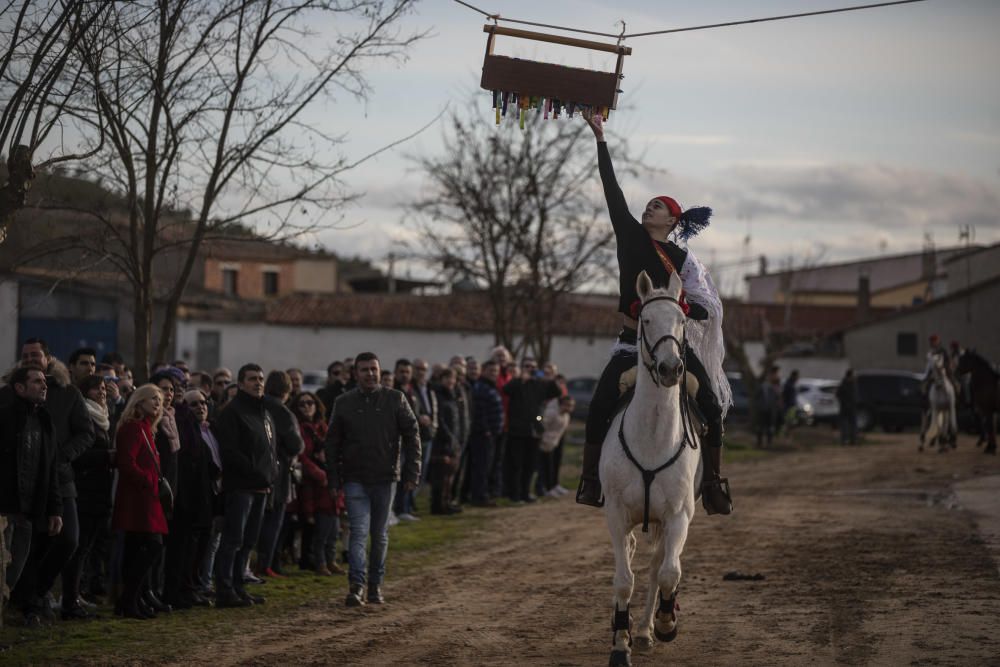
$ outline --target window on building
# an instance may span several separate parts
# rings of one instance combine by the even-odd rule
[[[897,335],[897,356],[917,356],[918,352],[918,339],[916,333],[906,332],[899,332]]]
[[[238,271],[235,269],[222,269],[222,278],[223,292],[227,295],[232,296],[236,296],[238,293],[237,285],[238,281]]]
[[[278,294],[278,278],[279,276],[277,271],[265,270],[263,273],[263,291],[265,295],[273,296]]]

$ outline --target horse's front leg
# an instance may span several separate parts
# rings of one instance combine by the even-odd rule
[[[649,568],[649,585],[646,605],[639,621],[635,636],[635,649],[640,652],[650,649],[653,644],[653,620],[659,599],[659,573],[664,557],[664,544],[662,527],[657,523],[651,526],[651,539],[653,543],[653,551]]]
[[[613,500],[609,498],[606,510],[608,525],[615,559],[614,592],[614,613],[612,619],[613,641],[609,665],[615,667],[631,665],[630,657],[632,640],[631,633],[631,621],[629,606],[634,584],[634,576],[631,566],[631,559],[635,546],[635,539],[633,535],[624,510]]]
[[[654,632],[657,639],[668,642],[676,637],[678,630],[678,624],[676,600],[677,588],[681,578],[681,567],[680,558],[686,541],[690,518],[683,510],[665,520],[663,537],[664,553],[663,561],[658,571],[659,604],[654,621]]]
[[[957,448],[957,437],[958,433],[956,395],[952,394],[949,409],[949,437],[952,448]]]

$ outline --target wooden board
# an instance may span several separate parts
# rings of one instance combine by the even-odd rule
[[[481,87],[486,90],[516,93],[521,96],[541,97],[557,99],[564,102],[616,109],[618,79],[617,74],[488,54],[484,61]]]

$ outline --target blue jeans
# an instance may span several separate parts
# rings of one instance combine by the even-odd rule
[[[224,525],[215,564],[216,588],[218,594],[244,590],[243,572],[249,556],[259,537],[267,494],[262,493],[242,492],[230,492],[225,495],[224,504]]]
[[[216,516],[213,520],[208,537],[208,542],[203,559],[199,567],[198,580],[202,589],[208,590],[211,585],[216,555],[221,541],[221,533],[224,522],[224,517]]]
[[[393,500],[395,483],[387,483],[368,485],[355,482],[347,482],[344,486],[345,497],[350,526],[349,553],[349,581],[351,585],[365,585],[367,572],[367,583],[371,586],[381,585],[385,571],[385,564],[388,545],[388,520]],[[371,547],[370,559],[366,557],[366,545],[370,533]]]

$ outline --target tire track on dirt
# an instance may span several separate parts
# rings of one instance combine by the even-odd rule
[[[849,448],[822,448],[729,467],[738,509],[730,518],[696,516],[684,555],[679,638],[669,645],[656,645],[652,654],[633,656],[636,667],[673,661],[726,665],[995,664],[1000,648],[993,621],[1000,615],[1000,576],[968,513],[932,501],[946,496],[954,479],[1000,473],[1000,464],[977,453],[967,442],[947,456],[918,455],[908,441],[895,444]],[[227,665],[345,664],[388,665],[565,665],[606,664],[609,647],[612,558],[602,514],[566,499],[493,512],[484,530],[420,572],[394,579],[390,568],[385,590],[389,605],[344,609],[341,599],[318,602],[286,618],[242,626],[238,638],[214,642],[212,652],[199,651],[182,662]],[[640,537],[632,615],[637,616],[645,593],[648,544]],[[766,574],[765,582],[723,582],[721,575],[730,570]]]

